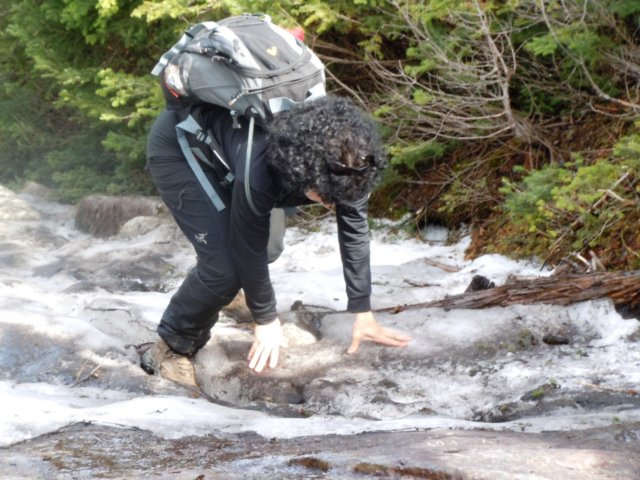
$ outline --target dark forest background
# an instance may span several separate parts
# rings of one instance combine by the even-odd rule
[[[191,23],[247,12],[266,12],[283,27],[303,26],[306,40],[327,65],[329,91],[354,98],[379,120],[393,165],[372,201],[373,214],[403,220],[409,229],[434,221],[455,230],[464,225],[472,234],[471,256],[492,251],[522,257],[535,255],[552,264],[566,262],[583,268],[596,264],[605,269],[640,269],[640,0],[501,1],[397,0],[244,0],[230,1],[170,0],[4,0],[0,6],[0,183],[15,189],[29,179],[56,189],[62,201],[75,202],[89,193],[106,193],[115,195],[156,193],[144,169],[146,133],[164,103],[151,69],[160,55],[172,45]]]

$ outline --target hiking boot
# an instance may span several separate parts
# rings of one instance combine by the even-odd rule
[[[140,367],[147,373],[152,374],[159,375],[168,380],[179,383],[184,385],[197,386],[194,367],[190,358],[184,355],[177,353],[168,346],[163,339],[160,339],[141,355]]]

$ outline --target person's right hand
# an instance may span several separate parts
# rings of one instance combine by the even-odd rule
[[[278,365],[279,351],[280,347],[286,347],[287,343],[284,337],[281,324],[277,317],[273,322],[265,325],[256,325],[254,332],[255,338],[248,355],[249,364],[249,368],[258,373],[260,373],[268,363],[269,368],[274,368]]]

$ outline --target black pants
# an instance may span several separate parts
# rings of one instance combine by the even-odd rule
[[[180,228],[194,247],[197,257],[197,262],[169,302],[158,327],[158,333],[170,347],[183,354],[193,355],[210,340],[210,332],[218,318],[219,310],[231,302],[241,288],[231,260],[230,246],[228,240],[231,192],[219,185],[210,170],[204,169],[213,186],[227,207],[219,213],[204,192],[183,156],[177,151],[174,155],[148,158],[148,167],[160,194]],[[282,251],[286,219],[282,209],[274,209],[271,214],[271,226],[268,252],[270,261],[274,261]]]

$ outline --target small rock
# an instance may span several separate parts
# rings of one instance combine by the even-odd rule
[[[124,239],[132,239],[146,234],[158,228],[163,222],[161,218],[153,216],[144,216],[140,215],[129,220],[121,227],[118,236]]]
[[[616,305],[616,311],[621,315],[623,319],[628,319],[635,318],[640,320],[640,304],[625,304],[623,305]]]
[[[283,326],[283,333],[288,343],[288,347],[301,346],[305,346],[313,344],[317,342],[318,340],[314,334],[298,325],[291,323],[285,323]]]
[[[495,283],[487,278],[481,275],[475,275],[472,279],[465,292],[466,293],[490,289],[495,287]]]
[[[552,334],[545,334],[542,339],[543,342],[549,345],[566,345],[570,343],[570,340],[566,337],[558,335]]]

